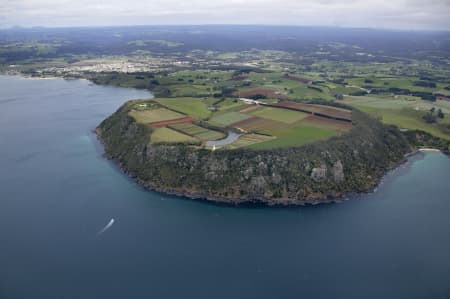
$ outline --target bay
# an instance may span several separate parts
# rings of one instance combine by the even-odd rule
[[[351,196],[345,203],[293,208],[240,207],[218,205],[171,196],[144,190],[122,174],[116,166],[102,157],[102,148],[91,131],[126,100],[151,97],[150,93],[140,90],[96,86],[84,80],[32,79],[0,75],[0,298],[298,298],[446,298],[450,296],[450,158],[440,153],[421,153],[410,158],[409,162],[388,174],[375,193]],[[100,233],[112,219],[114,224]]]

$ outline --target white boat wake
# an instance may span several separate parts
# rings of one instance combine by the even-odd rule
[[[101,229],[98,233],[98,235],[100,235],[104,233],[106,231],[114,224],[115,220],[112,218],[106,226]]]

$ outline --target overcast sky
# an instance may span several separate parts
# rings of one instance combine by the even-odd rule
[[[48,26],[52,27],[73,26],[179,24],[260,24],[362,27],[402,29],[438,29],[450,30],[450,0],[319,0],[313,1],[291,0],[109,0],[0,0],[0,27],[23,26]]]

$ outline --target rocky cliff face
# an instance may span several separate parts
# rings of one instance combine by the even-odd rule
[[[127,103],[98,127],[99,137],[105,147],[105,155],[119,163],[126,172],[137,179],[140,183],[149,188],[170,193],[232,203],[251,202],[258,202],[270,204],[301,204],[309,202],[324,202],[349,192],[367,191],[375,186],[386,170],[398,165],[411,149],[406,139],[396,128],[383,125],[378,121],[359,111],[353,111],[354,127],[351,132],[343,136],[300,147],[259,151],[246,149],[209,151],[184,145],[153,145],[149,143],[150,128],[136,123],[127,114]]]

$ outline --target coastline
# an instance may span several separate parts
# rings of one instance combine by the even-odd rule
[[[172,195],[233,205],[254,204],[261,204],[269,206],[293,206],[343,202],[351,194],[374,192],[385,174],[406,162],[408,156],[413,154],[417,147],[413,147],[394,127],[385,126],[361,112],[355,115],[363,123],[341,139],[331,139],[326,142],[272,151],[255,152],[251,150],[239,152],[220,151],[215,154],[207,153],[203,151],[195,152],[184,147],[170,146],[149,146],[144,136],[148,133],[146,127],[138,125],[127,116],[127,103],[97,126],[97,136],[105,148],[105,157],[116,162],[120,169],[145,189]],[[325,170],[319,178],[312,176],[319,168]],[[389,136],[389,142],[386,146],[385,136]],[[367,140],[363,144],[358,140]],[[372,151],[375,146],[377,151]]]
[[[171,196],[175,196],[183,199],[199,201],[205,202],[211,204],[215,204],[238,207],[250,207],[289,208],[313,206],[327,204],[339,204],[354,199],[353,197],[360,195],[371,194],[377,192],[380,187],[386,183],[387,179],[398,170],[414,161],[415,156],[425,153],[441,153],[448,156],[446,153],[438,149],[429,148],[415,150],[405,155],[405,159],[393,168],[386,170],[382,176],[374,181],[374,185],[369,190],[352,191],[344,193],[338,194],[335,196],[324,199],[299,200],[293,199],[285,199],[277,200],[277,202],[266,200],[268,201],[263,201],[256,199],[240,199],[230,200],[230,198],[205,196],[201,194],[183,192],[167,189],[155,187],[138,178],[127,171],[124,166],[111,159],[107,158],[110,161],[116,165],[121,172],[127,176],[140,187],[147,191],[155,192]]]
[[[146,191],[156,192],[166,195],[179,197],[181,199],[200,201],[211,204],[215,204],[238,207],[256,207],[260,206],[274,208],[291,207],[314,206],[324,204],[339,204],[350,200],[356,195],[370,194],[377,192],[379,187],[384,184],[387,177],[400,168],[410,163],[412,158],[419,154],[429,152],[440,152],[447,156],[447,154],[438,149],[432,148],[420,148],[412,151],[404,155],[404,159],[391,168],[388,169],[382,174],[373,180],[372,186],[365,190],[357,190],[341,193],[336,193],[331,196],[327,194],[326,198],[314,198],[302,200],[287,198],[282,198],[275,201],[262,198],[234,198],[207,196],[201,193],[162,188],[154,185],[141,179],[126,169],[123,164],[105,155],[105,146],[98,131],[96,130],[92,132],[95,134],[103,152],[102,156],[116,166],[120,172],[124,174],[135,183]]]
[[[49,80],[53,79],[74,80],[82,80],[90,82],[93,82],[87,78],[83,77],[70,77],[66,76],[48,75],[44,75],[34,76],[26,73],[20,72],[1,72],[0,70],[0,76],[11,76],[20,77],[24,79],[37,80]]]

